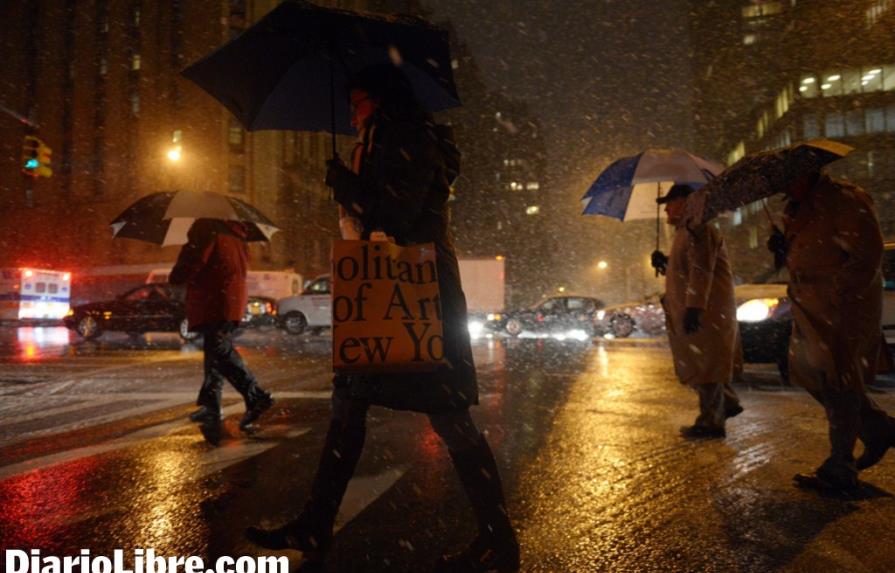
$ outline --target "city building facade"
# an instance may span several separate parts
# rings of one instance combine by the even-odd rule
[[[829,167],[832,175],[848,179],[871,193],[876,203],[885,236],[895,237],[895,41],[895,2],[888,0],[832,1],[758,1],[714,0],[694,3],[691,36],[693,46],[694,114],[699,151],[730,164],[750,153],[782,147],[802,141],[827,137],[855,147],[853,154]],[[771,260],[764,246],[772,220],[779,226],[782,199],[777,197],[745,207],[721,220],[738,275],[747,280],[767,276]]]

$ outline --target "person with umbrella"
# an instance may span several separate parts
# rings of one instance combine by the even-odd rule
[[[812,473],[798,474],[793,478],[798,487],[842,491],[856,488],[858,471],[875,465],[895,443],[895,421],[866,394],[866,386],[874,381],[879,350],[882,298],[881,264],[883,249],[883,240],[872,197],[855,185],[830,178],[817,166],[793,179],[784,189],[788,199],[784,219],[784,239],[771,242],[768,246],[779,252],[782,248],[789,274],[789,291],[794,318],[789,361],[791,379],[805,388],[825,409],[829,424],[830,456]],[[855,461],[853,452],[858,437],[865,444],[863,455]]]
[[[676,229],[670,254],[661,269],[666,276],[666,291],[663,298],[669,339],[676,373],[681,383],[692,387],[699,396],[699,413],[693,425],[681,427],[681,434],[688,438],[725,438],[725,420],[739,414],[743,409],[730,383],[734,373],[738,340],[733,279],[723,239],[712,225],[688,226],[681,221],[686,198],[695,190],[689,185],[675,184],[664,197],[656,199],[656,204],[664,204],[669,224],[675,225]]]
[[[470,415],[469,407],[478,403],[477,381],[466,322],[466,305],[460,282],[458,264],[450,236],[447,205],[449,186],[458,169],[459,155],[449,136],[422,110],[406,77],[395,65],[385,64],[360,71],[349,84],[352,121],[360,136],[349,169],[336,160],[330,162],[326,180],[343,210],[359,219],[363,240],[379,232],[402,244],[435,243],[443,322],[445,355],[451,366],[425,374],[337,375],[334,379],[331,422],[308,500],[297,518],[276,529],[249,528],[245,533],[252,542],[269,549],[296,549],[304,552],[307,570],[320,569],[331,544],[335,517],[364,445],[366,413],[371,405],[427,413],[432,428],[444,441],[477,520],[479,535],[468,549],[457,555],[441,557],[435,566],[438,571],[474,572],[519,570],[519,546],[507,513],[500,477],[492,451]]]
[[[247,431],[272,405],[274,401],[270,394],[259,386],[254,376],[247,368],[233,344],[232,337],[244,314],[248,298],[246,280],[248,263],[247,228],[242,221],[200,218],[193,223],[187,235],[187,240],[169,277],[170,284],[186,286],[186,300],[187,318],[190,328],[203,334],[204,366],[204,381],[197,399],[198,410],[189,415],[191,420],[208,424],[218,424],[221,419],[221,394],[224,377],[228,380],[245,400],[246,411],[240,422],[240,429]]]

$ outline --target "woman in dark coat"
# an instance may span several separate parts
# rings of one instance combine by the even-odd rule
[[[442,310],[445,354],[449,365],[431,374],[335,375],[332,420],[309,499],[298,518],[275,530],[248,528],[247,538],[268,549],[297,549],[304,552],[308,570],[320,567],[331,542],[333,521],[363,448],[367,409],[372,405],[427,413],[433,429],[444,440],[477,519],[480,534],[468,549],[459,555],[441,557],[436,567],[440,571],[518,571],[520,550],[506,512],[501,484],[492,451],[469,414],[469,407],[478,403],[477,382],[467,327],[466,304],[461,285],[457,260],[450,237],[447,204],[450,184],[458,171],[459,153],[443,127],[436,126],[419,106],[404,75],[394,66],[379,66],[360,73],[350,87],[353,122],[360,136],[350,169],[336,161],[330,162],[327,180],[346,220],[356,218],[360,238],[369,239],[372,233],[383,233],[400,245],[434,242]]]

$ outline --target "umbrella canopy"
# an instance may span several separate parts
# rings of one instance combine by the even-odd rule
[[[242,34],[184,70],[183,75],[197,84],[227,107],[248,130],[279,129],[353,134],[347,97],[336,96],[336,87],[343,89],[351,77],[360,70],[379,64],[390,63],[398,66],[409,80],[419,101],[427,111],[439,111],[460,105],[452,73],[448,33],[417,18],[376,16],[341,10],[325,9],[302,0],[288,0],[280,5]]]
[[[187,234],[194,221],[201,218],[239,221],[245,224],[248,232],[247,241],[267,241],[278,229],[269,219],[254,207],[234,197],[208,192],[197,192],[179,191],[153,193],[139,199],[126,209],[111,223],[112,233],[115,238],[128,238],[146,241],[163,246],[179,245],[187,243]]]
[[[584,209],[583,214],[602,215],[625,221],[640,219],[649,219],[657,216],[657,199],[675,183],[687,184],[699,188],[724,169],[723,165],[703,159],[686,151],[678,149],[649,149],[636,155],[619,159],[602,172],[581,199]]]
[[[832,140],[812,140],[780,149],[756,153],[741,159],[688,198],[684,216],[687,221],[698,224],[711,220],[723,212],[737,209],[745,205],[785,191],[792,183],[802,177],[821,170],[824,166],[849,154],[854,148]]]

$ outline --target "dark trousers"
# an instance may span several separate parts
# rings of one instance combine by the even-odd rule
[[[739,406],[739,398],[730,383],[719,384],[698,384],[693,386],[699,397],[699,405],[700,413],[696,420],[695,425],[713,428],[724,428],[727,412]]]
[[[248,369],[233,344],[233,335],[238,323],[232,322],[222,322],[202,327],[204,358],[204,380],[197,399],[197,405],[204,406],[216,411],[221,410],[221,395],[224,379],[228,380],[244,399],[247,408],[251,408],[258,399],[268,393],[259,387],[253,375]]]
[[[895,420],[888,416],[866,393],[865,389],[836,389],[824,387],[820,390],[809,390],[810,394],[824,407],[829,425],[830,455],[817,470],[819,474],[825,474],[835,480],[856,481],[857,472],[854,455],[856,441],[860,438],[865,444],[880,439],[887,440],[895,426]]]

